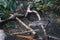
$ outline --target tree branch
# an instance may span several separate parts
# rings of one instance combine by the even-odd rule
[[[20,17],[20,18],[25,16],[22,14],[12,14],[14,15],[8,14],[11,15],[8,19],[4,20],[1,20],[0,22],[0,26],[2,26],[2,25],[15,19],[16,17]]]
[[[55,39],[60,40],[60,38],[48,35],[46,35],[47,37]]]

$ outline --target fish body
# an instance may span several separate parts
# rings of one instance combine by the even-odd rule
[[[49,22],[47,21],[43,21],[39,20],[41,21],[36,21],[29,23],[29,26],[35,26],[44,25],[44,26],[48,25]]]

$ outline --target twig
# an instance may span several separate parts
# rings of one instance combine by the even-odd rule
[[[44,35],[46,35],[46,31],[43,25],[41,25],[42,29],[44,33]]]
[[[42,29],[44,33],[44,38],[47,40],[46,34],[47,35],[46,31],[43,25],[41,24]]]
[[[11,35],[22,34],[32,32],[30,30],[28,31],[16,32],[9,34]],[[39,29],[35,29],[34,31],[39,31]],[[13,30],[12,29],[12,31],[13,31]]]
[[[51,38],[60,40],[60,38],[54,37],[55,36],[45,35],[50,38]]]
[[[27,11],[25,15],[25,17],[29,14],[27,13],[31,13],[34,12],[37,16],[39,21],[40,19],[41,21],[41,18],[38,12],[34,10],[30,10],[30,4],[27,9]]]
[[[13,20],[17,17],[24,17],[24,15],[20,14],[12,14],[14,15],[9,14],[11,15],[8,19],[4,20],[0,20],[0,26],[2,26],[4,24]]]
[[[16,35],[17,37],[24,38],[30,40],[37,40],[32,37],[32,36],[20,35]]]
[[[35,31],[23,22],[17,17],[16,16],[16,20],[20,23],[26,28],[32,32],[33,34],[37,33]]]

